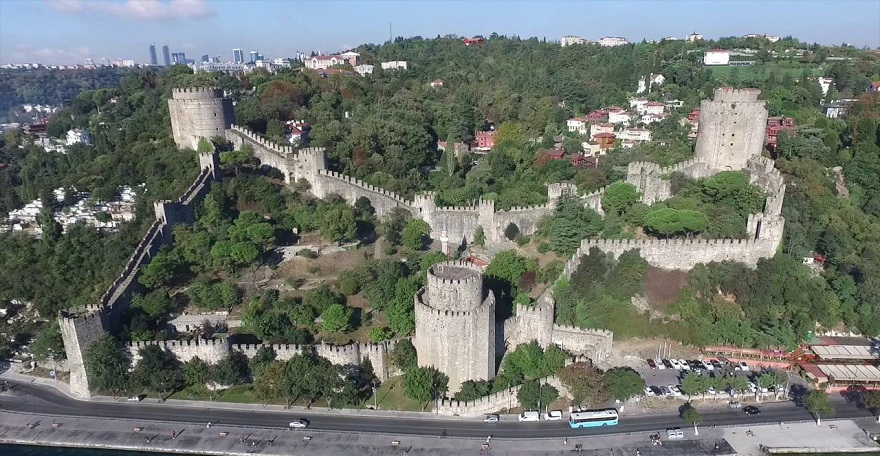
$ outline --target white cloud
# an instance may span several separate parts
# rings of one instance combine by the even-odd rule
[[[15,46],[9,60],[11,62],[55,63],[63,63],[67,64],[78,63],[84,63],[85,59],[91,57],[92,53],[90,49],[82,46],[69,49],[42,47],[42,48],[24,44]]]
[[[122,2],[117,2],[97,0],[45,0],[49,7],[60,13],[77,15],[96,14],[150,21],[165,20],[206,19],[214,16],[215,12],[209,8],[204,0],[126,0]]]

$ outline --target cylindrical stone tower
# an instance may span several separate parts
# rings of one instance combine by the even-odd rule
[[[484,291],[481,272],[472,262],[452,261],[435,265],[427,272],[427,286],[415,295],[415,335],[412,341],[418,352],[418,365],[423,366],[432,366],[449,376],[448,394],[453,394],[459,390],[462,382],[469,380],[491,380],[495,374],[495,295],[490,291]]]
[[[179,148],[186,148],[197,149],[200,138],[211,138],[215,136],[224,136],[225,132],[234,122],[234,112],[231,100],[223,97],[223,91],[218,88],[181,88],[172,90],[172,98],[168,100],[174,140]]]

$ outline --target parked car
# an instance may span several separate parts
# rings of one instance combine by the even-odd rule
[[[663,396],[667,397],[672,396],[673,396],[673,391],[667,386],[661,386],[660,388]]]
[[[704,361],[700,361],[703,367],[708,371],[712,371],[714,370],[714,366],[710,362],[703,360]]]
[[[127,402],[139,402],[142,400],[142,396],[134,396],[127,398]]]
[[[680,397],[682,394],[679,388],[675,385],[667,385],[667,388],[671,391],[671,395],[676,397]]]
[[[748,382],[747,385],[748,388],[751,393],[755,393],[757,390],[757,389],[756,385],[752,382]]]
[[[758,407],[754,406],[748,406],[743,408],[743,412],[748,415],[756,415],[761,413],[760,409]]]
[[[741,408],[741,403],[738,401],[732,401],[728,402],[728,407],[732,409],[737,409]]]
[[[681,370],[690,371],[691,368],[686,360],[682,359],[679,359],[678,362],[681,367],[680,368]]]
[[[698,360],[692,360],[688,362],[692,370],[700,370],[704,369],[704,367],[702,363]]]
[[[668,360],[664,359],[662,359],[657,362],[657,368],[660,370],[664,370],[668,368],[671,368],[671,365]]]
[[[656,396],[656,394],[650,386],[649,386],[644,389],[644,392],[647,397],[652,397]]]
[[[672,440],[675,439],[683,439],[684,435],[681,429],[679,428],[676,428],[672,429],[667,429],[667,433],[668,439]]]
[[[483,422],[486,423],[496,423],[500,421],[500,419],[499,415],[495,414],[489,414],[484,417]]]
[[[715,359],[711,359],[710,362],[710,363],[715,369],[720,370],[724,367],[723,366],[719,361]]]
[[[742,361],[741,360],[738,364],[740,370],[744,371],[748,371],[750,370],[748,365],[746,362]]]
[[[718,393],[713,387],[709,387],[706,393],[710,395],[717,395]]]
[[[677,359],[669,359],[669,361],[672,369],[681,370],[681,366],[678,361]]]
[[[554,410],[548,412],[544,414],[544,420],[549,421],[558,421],[562,420],[563,414],[564,413],[560,410]]]
[[[646,361],[650,368],[655,369],[659,368],[658,367],[656,362],[652,359],[647,359]]]
[[[649,386],[648,388],[657,396],[663,396],[664,394],[661,388],[657,386]]]
[[[518,420],[522,422],[535,422],[539,421],[539,413],[536,411],[523,411],[519,416]]]
[[[290,421],[289,426],[291,429],[303,429],[308,427],[309,423],[309,421],[304,419],[300,419],[298,420]]]

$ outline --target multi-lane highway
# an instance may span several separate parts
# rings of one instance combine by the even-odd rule
[[[117,402],[78,401],[45,386],[11,382],[13,390],[0,398],[0,408],[9,411],[66,417],[121,418],[137,420],[186,423],[203,425],[209,421],[220,424],[272,428],[286,428],[290,420],[304,418],[310,421],[310,429],[318,430],[356,432],[377,432],[390,434],[471,437],[484,437],[490,434],[495,438],[531,438],[564,437],[626,432],[656,432],[671,427],[687,427],[675,413],[622,416],[617,427],[571,430],[565,421],[555,422],[521,423],[513,420],[492,424],[483,423],[480,419],[450,419],[384,417],[364,415],[246,410],[208,408],[143,402],[137,403]],[[744,415],[740,410],[704,411],[701,426],[773,423],[812,419],[806,410],[791,403],[760,404],[762,414],[753,416]],[[857,418],[871,416],[868,412],[842,401],[834,401],[836,417]]]

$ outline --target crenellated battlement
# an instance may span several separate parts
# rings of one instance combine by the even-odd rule
[[[376,186],[367,183],[357,178],[333,171],[325,170],[320,170],[319,175],[340,180],[352,185],[359,187],[364,190],[395,200],[401,204],[412,206],[412,202],[406,200],[398,194]]]
[[[758,97],[762,90],[755,88],[747,88],[737,89],[729,87],[721,87],[715,89],[713,99],[714,101],[731,102],[759,102]]]

